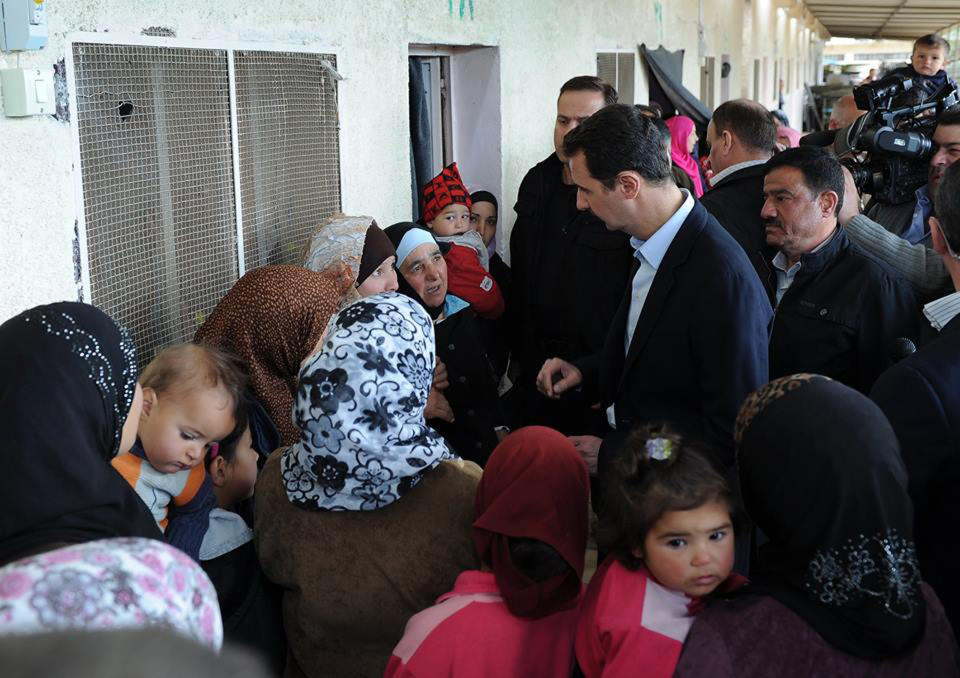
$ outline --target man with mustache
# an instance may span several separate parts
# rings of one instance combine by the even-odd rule
[[[955,108],[941,115],[932,138],[935,150],[929,161],[928,183],[917,191],[915,200],[899,206],[874,205],[864,214],[860,214],[855,194],[848,197],[841,210],[840,221],[852,241],[881,260],[910,281],[922,302],[931,301],[952,291],[952,282],[940,258],[930,246],[928,219],[933,215],[933,207],[941,179],[946,168],[960,158],[960,109]]]
[[[805,145],[779,153],[765,164],[763,191],[765,201],[760,215],[764,221],[766,242],[778,250],[771,263],[776,278],[775,295],[776,308],[772,324],[769,354],[771,379],[799,372],[822,373],[866,393],[875,380],[893,361],[899,336],[915,340],[919,331],[919,309],[908,282],[852,244],[837,223],[844,192],[844,176],[839,162],[825,149]]]

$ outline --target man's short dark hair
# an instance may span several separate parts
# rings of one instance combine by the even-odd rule
[[[565,82],[560,89],[559,96],[569,91],[592,91],[601,93],[604,99],[605,105],[615,104],[618,100],[618,93],[614,87],[602,79],[596,76],[589,76],[586,75],[574,77]]]
[[[838,197],[834,215],[838,215],[842,206],[844,193],[844,177],[840,163],[830,151],[824,148],[813,146],[801,146],[787,149],[773,156],[764,166],[764,177],[780,167],[792,167],[800,170],[804,178],[804,183],[814,197],[828,191],[834,192]]]
[[[943,112],[939,117],[937,121],[937,127],[944,126],[955,126],[960,125],[960,106],[955,106]]]
[[[723,131],[728,131],[735,136],[745,147],[758,151],[772,153],[777,140],[777,126],[771,117],[763,106],[755,102],[743,99],[735,99],[722,104],[713,112],[712,120],[716,136],[720,136]]]
[[[946,169],[939,185],[935,201],[936,211],[942,233],[950,248],[955,253],[960,253],[960,162],[955,162]]]
[[[921,46],[926,47],[939,47],[943,49],[945,53],[944,55],[945,59],[949,55],[950,45],[946,39],[937,34],[927,34],[917,39],[914,43],[912,52],[915,52],[917,48]]]
[[[623,104],[614,104],[601,109],[564,137],[564,154],[569,158],[582,151],[591,176],[610,190],[614,187],[617,175],[624,171],[636,171],[647,183],[659,185],[672,180],[670,155],[664,144],[664,139],[656,120],[638,111],[634,106]]]

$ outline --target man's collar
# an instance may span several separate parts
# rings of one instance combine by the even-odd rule
[[[933,327],[939,332],[952,320],[960,313],[960,292],[955,292],[928,303],[923,308],[923,313]]]
[[[716,173],[710,180],[711,187],[713,187],[737,171],[766,163],[768,159],[756,159],[735,164],[728,167],[720,172]]]
[[[843,241],[842,231],[838,224],[825,240],[809,252],[802,254],[797,263],[802,263],[805,270],[811,270],[815,271],[821,269],[824,263],[832,259],[838,249]]]
[[[693,209],[695,202],[693,196],[688,190],[681,188],[681,192],[685,197],[679,209],[646,241],[631,236],[630,242],[635,251],[635,256],[650,265],[655,269],[659,268],[665,254],[680,228]]]

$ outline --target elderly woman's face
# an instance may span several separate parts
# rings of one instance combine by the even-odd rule
[[[401,265],[400,271],[406,280],[427,306],[434,308],[440,307],[444,302],[447,292],[447,267],[437,244],[433,243],[425,243],[414,248]]]
[[[365,297],[387,291],[396,291],[398,288],[398,280],[396,271],[394,267],[396,257],[391,255],[380,264],[356,289],[361,297]]]

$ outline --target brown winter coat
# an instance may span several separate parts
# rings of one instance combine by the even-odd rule
[[[327,512],[305,510],[289,503],[280,475],[280,451],[276,451],[265,464],[256,486],[256,546],[265,576],[283,588],[283,615],[288,644],[286,678],[333,676],[381,676],[394,647],[401,638],[409,616],[434,604],[439,596],[452,589],[458,573],[480,567],[473,545],[474,498],[481,471],[474,463],[459,460],[443,461],[401,500],[375,511]]]

